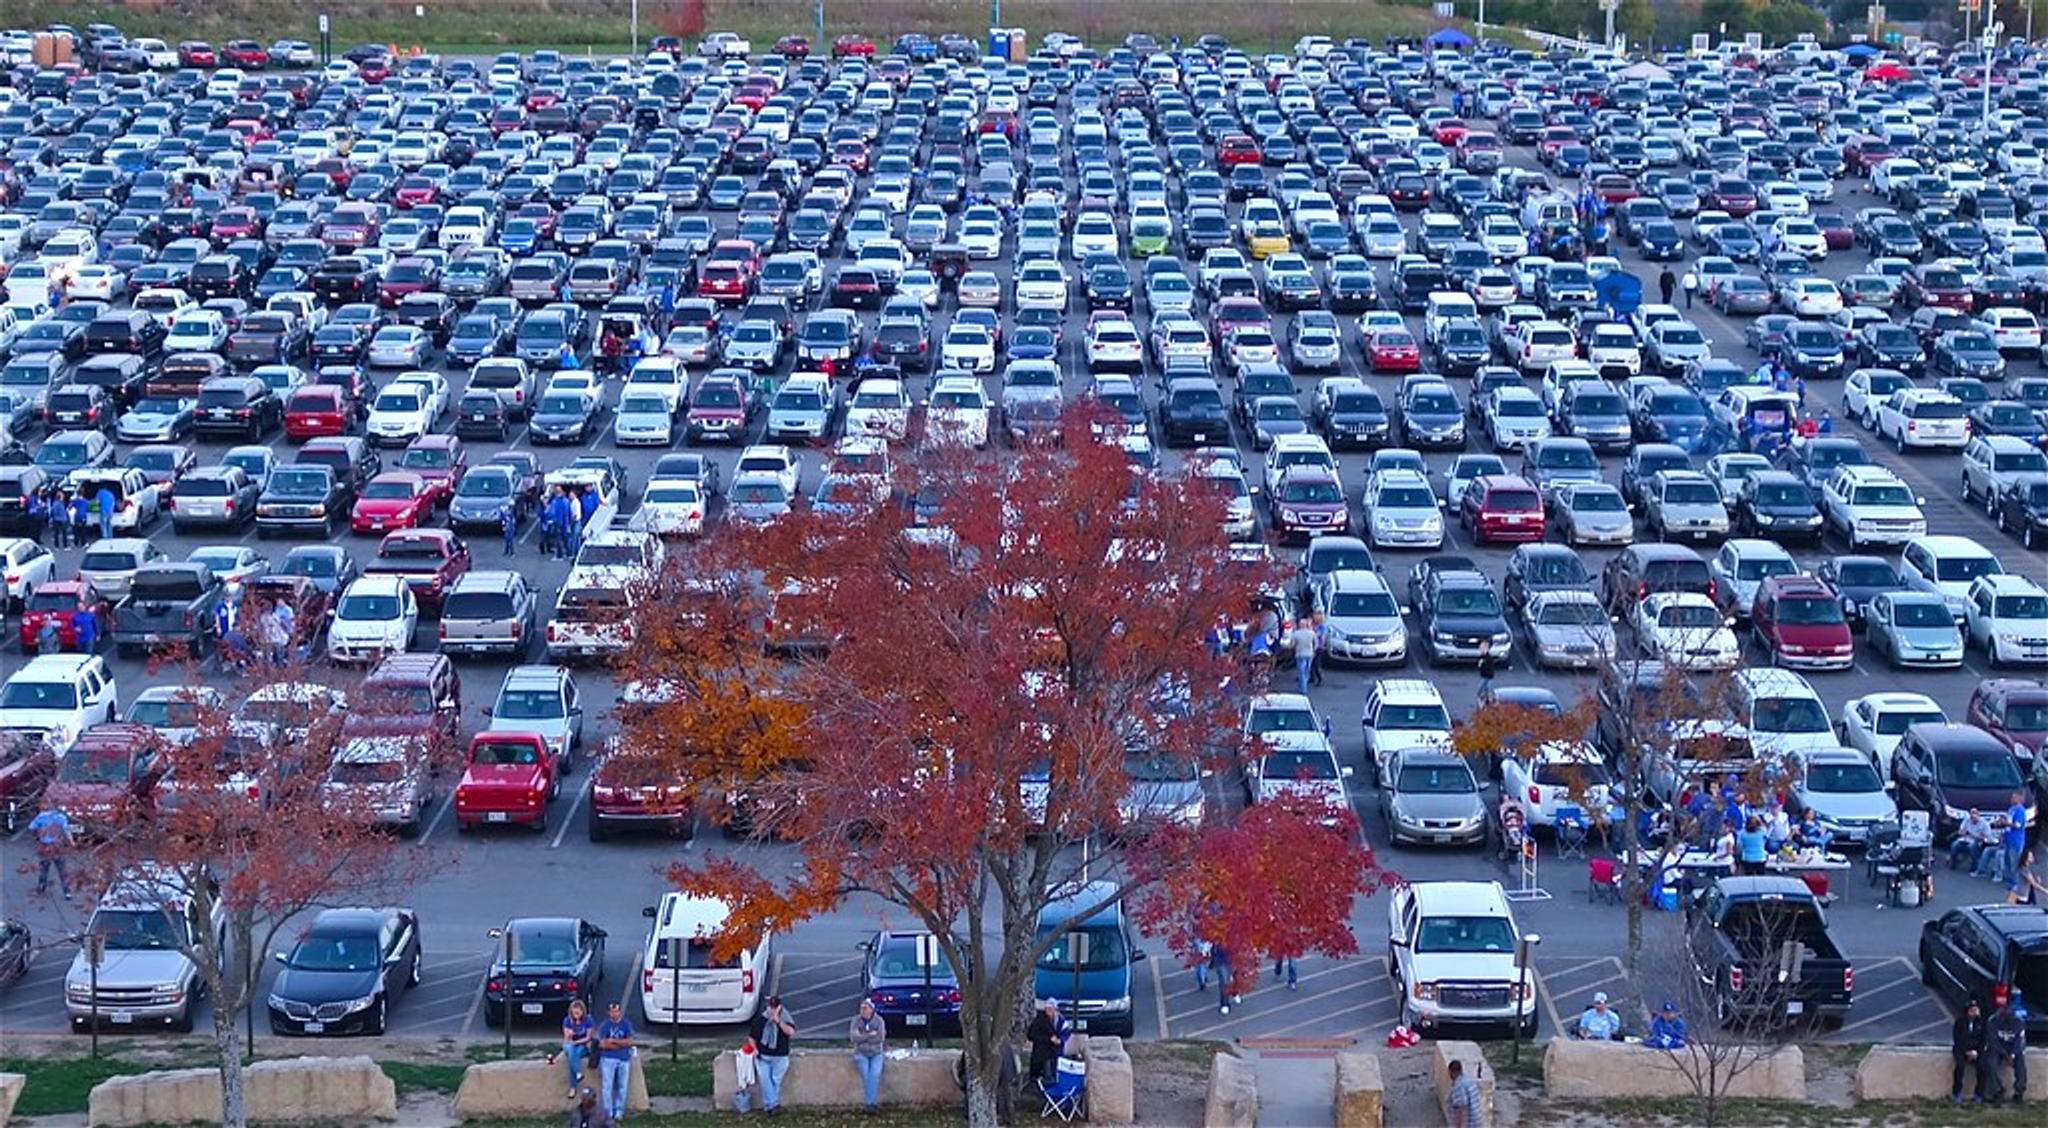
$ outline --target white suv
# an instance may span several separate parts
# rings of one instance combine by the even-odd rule
[[[1993,434],[1973,437],[1964,450],[1962,457],[1962,490],[1965,503],[1981,500],[1988,509],[1995,509],[1997,499],[2007,485],[2024,473],[2048,473],[2048,454],[2015,435]]]
[[[0,735],[39,737],[60,756],[88,727],[117,719],[120,709],[115,679],[103,659],[96,656],[76,654],[47,654],[30,659],[0,685]]]
[[[1838,469],[1822,486],[1820,501],[1825,526],[1843,535],[1853,553],[1872,543],[1904,543],[1927,534],[1927,521],[1911,489],[1887,469],[1875,466],[1849,466]]]
[[[1957,398],[1944,391],[1922,388],[1904,388],[1897,391],[1878,408],[1876,432],[1880,439],[1890,439],[1901,452],[1910,448],[1963,447],[1968,440],[1969,430],[1966,406]]]
[[[1939,594],[1959,624],[1965,623],[1969,589],[1978,577],[2003,574],[2003,567],[1997,556],[1971,538],[1952,535],[1933,535],[1914,538],[1905,544],[1901,554],[1900,575],[1908,589]]]
[[[1538,1020],[1532,969],[1518,965],[1517,950],[1521,935],[1503,890],[1497,882],[1433,881],[1405,884],[1390,897],[1389,968],[1400,999],[1402,1024],[1436,1037],[1461,1026],[1517,1024],[1523,1036],[1533,1035]]]
[[[2048,665],[2048,593],[2031,580],[2015,574],[1981,575],[1971,583],[1966,596],[1965,623],[1968,645],[1983,647],[1989,664],[1994,668],[2009,664]]]
[[[1449,747],[1452,724],[1445,703],[1435,683],[1418,679],[1389,679],[1375,683],[1362,709],[1363,740],[1368,761],[1377,776],[1394,753],[1414,748],[1435,749]]]

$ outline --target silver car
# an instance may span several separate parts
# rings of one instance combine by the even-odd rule
[[[1896,668],[1953,668],[1962,666],[1965,654],[1963,635],[1942,595],[1929,592],[1905,591],[1879,593],[1863,609],[1870,647]]]
[[[1710,479],[1696,471],[1663,470],[1656,473],[1643,496],[1646,522],[1649,528],[1663,540],[1694,539],[1704,541],[1724,539],[1730,532],[1730,519],[1719,490]]]
[[[1554,499],[1554,518],[1568,545],[1628,545],[1634,540],[1634,516],[1617,488],[1604,482],[1570,484],[1561,488]]]
[[[1615,634],[1609,614],[1591,591],[1560,590],[1537,593],[1529,597],[1522,610],[1528,642],[1539,666],[1584,669],[1600,668],[1611,659],[1615,651]]]
[[[1379,804],[1394,844],[1469,845],[1484,842],[1487,835],[1485,807],[1472,768],[1462,756],[1433,749],[1413,749],[1399,752],[1390,758],[1379,793]]]
[[[167,559],[164,553],[149,540],[138,538],[114,538],[95,542],[86,550],[79,567],[78,578],[90,582],[101,595],[117,602],[128,595],[136,571],[145,565]]]
[[[1401,665],[1406,660],[1407,630],[1397,602],[1383,577],[1377,572],[1360,569],[1338,569],[1315,582],[1314,595],[1316,606],[1324,616],[1326,633],[1326,656],[1332,661]]]
[[[1197,828],[1204,819],[1207,808],[1205,782],[1210,774],[1191,759],[1176,756],[1131,754],[1126,757],[1127,790],[1118,805],[1119,820],[1126,824],[1148,825],[1175,824]]]
[[[614,442],[620,445],[671,445],[674,437],[675,418],[666,397],[654,392],[631,392],[623,396],[616,413],[613,431]]]
[[[769,407],[765,438],[770,441],[803,440],[821,440],[828,436],[834,411],[834,403],[831,388],[821,379],[791,378],[776,394]]]
[[[389,736],[361,737],[350,738],[334,755],[321,789],[323,801],[369,823],[397,827],[403,837],[417,836],[433,799],[432,785],[425,759],[416,742]]]
[[[1820,825],[1833,835],[1835,843],[1861,845],[1866,843],[1872,830],[1881,823],[1897,818],[1897,806],[1868,757],[1861,751],[1847,748],[1808,753],[1793,778],[1792,803],[1797,811],[1813,810]]]
[[[767,524],[789,513],[792,507],[791,495],[783,479],[774,473],[751,471],[736,476],[728,492],[729,515],[732,519],[750,524]]]

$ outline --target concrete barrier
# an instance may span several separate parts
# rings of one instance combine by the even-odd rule
[[[1124,1047],[1122,1038],[1114,1036],[1089,1036],[1079,1039],[1081,1055],[1087,1064],[1086,1084],[1088,1121],[1092,1124],[1130,1125],[1135,1122],[1134,1077],[1132,1063]]]
[[[1439,1108],[1446,1109],[1451,1085],[1448,1066],[1452,1060],[1459,1061],[1465,1076],[1471,1077],[1477,1082],[1480,1091],[1479,1128],[1492,1124],[1494,1120],[1496,1078],[1487,1063],[1484,1053],[1476,1042],[1455,1040],[1440,1040],[1433,1043],[1432,1075]]]
[[[26,1075],[15,1073],[0,1073],[0,1126],[8,1123],[25,1084]]]
[[[1873,1046],[1858,1065],[1853,1080],[1853,1093],[1859,1101],[1943,1100],[1949,1098],[1952,1079],[1952,1056],[1947,1046]],[[2048,1076],[2048,1047],[2028,1050],[2028,1070],[2033,1077]],[[1966,1074],[1965,1083],[1973,1093],[1977,1074],[1972,1070]],[[2000,1070],[2001,1084],[2009,1081],[2009,1072]]]
[[[1255,1068],[1252,1063],[1231,1053],[1218,1053],[1212,1061],[1203,1122],[1204,1128],[1257,1128],[1259,1097]]]
[[[1699,1076],[1709,1068],[1697,1047],[1669,1052],[1627,1043],[1580,1041],[1559,1037],[1548,1042],[1542,1066],[1546,1096],[1557,1098],[1691,1097],[1698,1091],[1686,1072]],[[1735,1098],[1804,1101],[1806,1080],[1802,1052],[1796,1044],[1771,1049],[1726,1082],[1725,1096]],[[1683,1069],[1676,1059],[1694,1055]],[[1725,1059],[1720,1068],[1725,1073],[1731,1065]]]
[[[539,1058],[481,1063],[467,1067],[453,1103],[453,1114],[460,1120],[530,1116],[555,1116],[565,1114],[573,1103],[568,1094],[566,1065],[560,1061],[551,1064]],[[641,1055],[636,1055],[631,1064],[627,1089],[626,1109],[630,1112],[645,1112],[651,1108]],[[582,1083],[603,1095],[601,1072],[594,1062],[585,1062]]]
[[[368,1056],[324,1058],[304,1058],[256,1062],[244,1071],[247,1115],[252,1122],[295,1123],[397,1119],[396,1088],[390,1077]],[[161,1071],[114,1078],[95,1086],[89,1096],[88,1123],[98,1128],[197,1122],[218,1123],[221,1115],[221,1086],[218,1072],[213,1068]]]
[[[956,1077],[960,1050],[887,1050],[879,1097],[883,1107],[922,1108],[959,1108],[963,1101]],[[849,1049],[809,1050],[798,1048],[791,1052],[791,1061],[779,1094],[780,1106],[790,1108],[857,1108],[863,1104],[863,1090]],[[713,1060],[714,1107],[722,1112],[733,1109],[736,1090],[736,1051],[723,1051]]]
[[[1335,1122],[1338,1128],[1382,1128],[1384,1112],[1384,1085],[1380,1062],[1375,1054],[1364,1052],[1337,1054],[1335,1070]]]

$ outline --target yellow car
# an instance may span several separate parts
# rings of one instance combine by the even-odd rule
[[[1291,253],[1291,242],[1284,226],[1277,224],[1250,227],[1246,234],[1247,253],[1254,260],[1263,260],[1270,256]]]

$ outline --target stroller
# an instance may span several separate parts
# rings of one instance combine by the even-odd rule
[[[1873,831],[1866,852],[1866,868],[1869,885],[1885,885],[1885,903],[1907,908],[1916,907],[1932,899],[1933,887],[1931,859],[1933,844],[1929,813],[1924,811],[1901,812],[1898,821],[1884,824]]]

